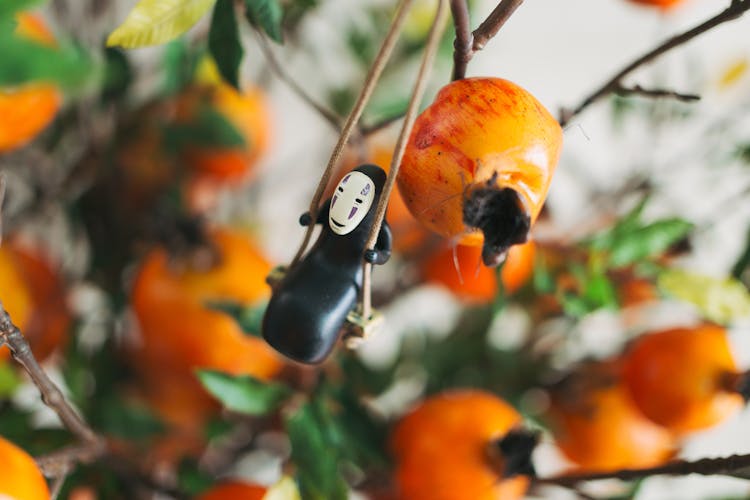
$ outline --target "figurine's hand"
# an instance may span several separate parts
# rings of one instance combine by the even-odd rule
[[[371,249],[367,249],[364,253],[364,260],[369,263],[374,264],[378,261],[379,253],[377,250]]]
[[[303,226],[309,226],[312,221],[312,218],[309,212],[305,212],[300,216],[299,220],[299,224]]]

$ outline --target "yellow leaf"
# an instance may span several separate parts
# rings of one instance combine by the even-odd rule
[[[746,58],[742,58],[733,63],[723,72],[718,84],[722,88],[726,88],[732,86],[742,79],[745,74],[747,73],[750,68],[750,63]]]
[[[207,55],[202,57],[197,66],[195,73],[195,80],[200,84],[211,86],[222,84],[222,79],[215,61],[211,56]]]
[[[290,476],[283,476],[277,483],[270,487],[264,496],[262,500],[302,500],[296,483]]]
[[[138,4],[133,8],[123,23],[107,38],[107,46],[121,46],[125,48],[135,48],[161,44],[178,37],[189,29],[207,12],[211,9],[216,0],[140,0]]]
[[[709,319],[718,323],[725,324],[737,319],[750,316],[750,294],[742,283],[732,278],[718,278],[690,273],[682,270],[669,270],[664,272],[659,276],[658,285],[666,293],[676,298],[693,304]]]

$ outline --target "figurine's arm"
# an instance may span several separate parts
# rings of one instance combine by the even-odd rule
[[[330,198],[319,208],[316,219],[316,224],[322,224],[326,222],[328,218],[329,214],[330,204]],[[300,225],[304,226],[308,226],[311,221],[311,216],[309,211],[304,213],[300,216],[299,221]]]
[[[375,245],[375,249],[369,249],[364,252],[364,259],[368,262],[377,265],[385,264],[390,258],[392,246],[392,233],[390,227],[384,219]]]

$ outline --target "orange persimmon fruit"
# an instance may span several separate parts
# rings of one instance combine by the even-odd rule
[[[562,146],[562,130],[557,121],[530,93],[512,82],[498,78],[468,78],[450,83],[439,92],[435,100],[417,119],[410,137],[398,177],[399,189],[411,213],[432,231],[465,245],[482,246],[482,259],[490,267],[499,264],[509,247],[526,241],[530,227],[538,216],[546,198]]]
[[[684,2],[684,0],[629,0],[630,2],[647,6],[655,7],[666,11],[667,10],[671,9]]]
[[[426,259],[422,267],[422,274],[426,282],[441,284],[449,289],[459,297],[470,302],[491,303],[499,292],[497,270],[483,266],[480,247],[460,245],[445,245]],[[505,293],[512,294],[523,286],[533,273],[535,245],[531,240],[523,244],[511,247],[505,262],[500,272],[500,279]]]
[[[522,498],[529,484],[526,469],[510,470],[509,463],[521,463],[530,467],[530,455],[535,441],[518,447],[510,452],[516,459],[516,452],[524,457],[518,462],[503,453],[503,439],[516,434],[522,418],[512,407],[495,395],[485,391],[470,389],[455,389],[427,398],[397,423],[391,436],[391,445],[396,461],[395,478],[396,486],[401,498],[412,500],[491,500],[499,498],[509,500]]]
[[[648,333],[636,339],[623,357],[623,379],[635,403],[648,418],[678,434],[709,428],[724,420],[741,409],[744,403],[741,392],[748,392],[746,377],[739,373],[730,349],[725,330],[721,327],[709,323],[693,327],[675,328]]]
[[[50,493],[46,482],[32,457],[25,451],[0,436],[0,485],[0,498],[24,500],[49,500]]]
[[[15,325],[19,328],[29,342],[32,350],[38,360],[43,360],[65,341],[71,322],[71,315],[67,305],[65,288],[60,276],[48,259],[38,249],[34,249],[14,238],[8,238],[0,248],[0,299]],[[1,346],[0,351],[0,360],[6,359],[9,355],[8,346]]]
[[[62,101],[61,93],[56,86],[50,83],[36,82],[10,88],[0,88],[0,141],[0,153],[10,151],[26,144],[45,128],[49,125],[59,109]],[[54,38],[40,17],[29,13],[19,13],[17,17],[17,25],[15,34],[19,37],[31,40],[44,45],[55,46]]]
[[[217,181],[232,183],[246,179],[262,154],[268,149],[270,136],[271,116],[265,94],[258,88],[250,86],[246,87],[240,92],[224,82],[218,82],[208,85],[197,85],[188,88],[178,97],[176,119],[178,123],[188,124],[192,121],[200,118],[201,110],[207,106],[222,115],[237,131],[244,140],[244,144],[235,146],[215,146],[193,145],[186,147],[182,156],[188,168],[198,176],[204,176]]]
[[[675,452],[675,437],[666,429],[646,418],[631,399],[628,391],[618,380],[618,364],[614,362],[603,362],[585,366],[569,376],[552,391],[551,405],[547,415],[555,442],[565,455],[583,471],[594,472],[603,472],[621,469],[656,466],[669,460]]]
[[[282,361],[262,339],[244,334],[233,318],[210,307],[209,302],[229,301],[253,307],[270,296],[270,288],[264,279],[272,267],[246,237],[228,229],[211,229],[206,236],[216,252],[216,262],[203,267],[181,257],[171,258],[166,249],[156,248],[146,255],[140,265],[131,294],[131,302],[139,326],[140,338],[130,354],[145,387],[147,399],[155,403],[156,408],[167,421],[180,427],[189,428],[200,423],[214,408],[214,402],[201,387],[194,373],[198,368],[219,370],[236,375],[243,374],[266,380],[277,374],[282,369]]]
[[[257,485],[239,481],[225,481],[211,488],[197,497],[197,500],[262,500],[267,492],[267,488]]]

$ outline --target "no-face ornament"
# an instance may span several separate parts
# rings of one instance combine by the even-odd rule
[[[384,170],[374,165],[361,165],[353,170],[340,181],[331,198],[319,209],[315,223],[322,226],[320,236],[308,254],[289,271],[275,288],[263,319],[262,334],[266,341],[280,353],[298,362],[316,364],[324,361],[333,349],[340,335],[348,314],[354,309],[362,285],[363,271],[363,259],[374,264],[384,264],[391,255],[391,233],[387,222],[383,222],[374,250],[364,250],[374,220],[376,208],[386,177]],[[305,226],[311,223],[309,212],[300,216],[300,223]]]

